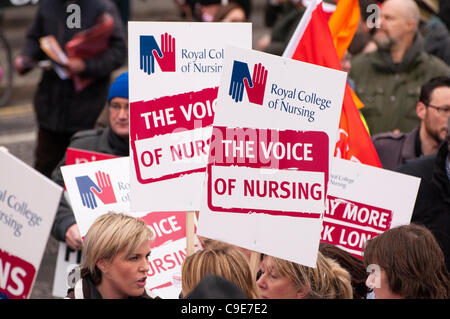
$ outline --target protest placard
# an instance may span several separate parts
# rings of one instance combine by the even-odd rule
[[[67,295],[67,291],[70,287],[67,275],[76,267],[80,265],[82,256],[81,251],[74,251],[63,242],[58,242],[58,252],[56,260],[55,272],[54,276],[52,294],[53,296],[63,298]],[[114,155],[69,147],[66,149],[66,165],[78,164],[108,159],[117,158]],[[69,203],[71,202],[65,190],[63,196],[65,196]]]
[[[327,207],[324,217],[321,241],[335,245],[361,259],[366,241],[393,227],[410,223],[420,182],[419,178],[371,166],[340,159],[334,157],[329,184],[329,190],[327,198]]]
[[[29,297],[42,259],[61,194],[62,188],[6,151],[0,150],[0,278],[0,298],[21,299]]]
[[[223,60],[226,55],[225,44],[251,49],[252,42],[251,23],[200,23],[170,22],[129,22],[130,133],[130,163],[131,209],[135,211],[149,210],[166,211],[184,210],[195,211],[200,207],[202,181],[207,165],[212,124]]]
[[[187,254],[186,244],[186,213],[182,211],[166,212],[138,212],[130,210],[129,157],[123,157],[114,159],[64,166],[61,169],[74,214],[82,237],[84,237],[92,224],[98,217],[110,211],[127,214],[134,217],[143,219],[154,235],[151,255],[149,259],[149,267],[147,287],[162,297],[167,298],[178,298],[180,289],[176,284],[181,271],[181,264]],[[200,246],[197,239],[194,244]]]
[[[255,251],[314,267],[316,261],[326,197],[330,163],[333,154],[345,85],[347,75],[343,72],[244,49],[227,47],[215,113],[205,188],[199,220],[198,235],[225,241]]]
[[[103,153],[85,150],[68,147],[66,151],[66,165],[78,164],[108,159],[116,158],[117,156],[112,155]]]

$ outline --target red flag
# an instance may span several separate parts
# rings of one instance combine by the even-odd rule
[[[283,55],[285,57],[289,57],[293,59],[339,70],[342,70],[340,62],[336,52],[326,15],[323,10],[321,0],[313,0],[307,9],[302,18]],[[352,97],[352,91],[347,83],[344,97],[342,111],[339,126],[339,133],[336,145],[334,156],[374,166],[381,167],[378,156],[368,133],[361,119],[357,108]]]

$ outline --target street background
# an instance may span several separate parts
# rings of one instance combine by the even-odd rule
[[[13,89],[11,97],[6,106],[0,107],[0,146],[5,146],[14,155],[29,165],[33,167],[35,142],[37,129],[32,104],[34,92],[40,79],[41,71],[37,68],[23,76],[19,76],[16,72],[13,77]],[[33,19],[37,8],[36,6],[25,6],[27,7],[9,8],[3,10],[3,20],[0,28],[11,46],[13,59],[18,55],[25,42],[25,34]],[[131,6],[131,14],[130,21],[176,21],[180,20],[173,0],[130,0]],[[52,293],[55,263],[58,249],[58,242],[50,235],[31,295],[32,299],[53,298]],[[252,15],[249,20],[253,25],[253,47],[257,46],[256,42],[261,36],[269,31],[264,25],[264,5],[267,0],[252,0]],[[113,74],[113,78],[120,73],[128,69],[126,65]]]

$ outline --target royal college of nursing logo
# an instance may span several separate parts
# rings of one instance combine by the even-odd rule
[[[109,174],[99,171],[95,173],[97,184],[93,182],[91,178],[87,175],[76,177],[76,181],[81,198],[83,206],[93,209],[97,208],[97,203],[96,198],[100,199],[100,200],[104,205],[115,203],[117,202],[116,198]]]
[[[266,87],[268,71],[261,63],[255,64],[253,70],[253,77],[250,77],[250,71],[247,63],[235,60],[233,66],[229,90],[229,94],[235,102],[242,102],[244,91],[244,87],[247,94],[249,102],[260,105],[263,104],[265,88]]]
[[[145,36],[140,36],[140,69],[149,75],[155,73],[155,59],[159,67],[162,72],[175,72],[176,68],[175,47],[175,38],[167,33],[161,34],[160,47],[153,35]]]

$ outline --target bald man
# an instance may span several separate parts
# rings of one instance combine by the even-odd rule
[[[440,146],[437,154],[424,157],[407,163],[397,169],[398,172],[415,176],[421,178],[421,182],[415,205],[411,222],[424,225],[432,231],[444,252],[447,267],[450,271],[450,128],[450,116],[448,116],[447,123],[447,132],[445,141]],[[399,192],[399,200],[401,200],[401,192]]]
[[[365,105],[362,111],[371,133],[373,134],[398,130],[402,132],[408,132],[421,123],[416,115],[416,104],[419,97],[421,85],[434,77],[448,75],[450,74],[450,70],[446,63],[435,57],[426,53],[423,47],[423,40],[418,32],[418,27],[420,16],[417,4],[412,0],[388,0],[382,5],[380,19],[380,27],[374,35],[374,40],[378,46],[376,51],[356,56],[352,61],[352,68],[349,75],[354,81],[356,92]]]

